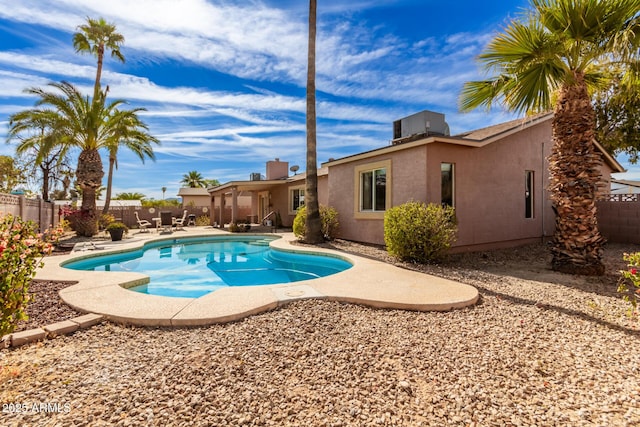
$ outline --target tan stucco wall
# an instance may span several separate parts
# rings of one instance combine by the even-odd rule
[[[275,187],[271,191],[271,202],[274,209],[279,211],[281,216],[282,222],[284,227],[291,227],[296,214],[291,214],[289,210],[289,190],[293,188],[305,187],[305,180],[299,180]],[[327,206],[329,198],[328,195],[328,180],[327,175],[318,176],[318,200],[320,205]]]
[[[183,201],[182,203],[184,207],[191,206],[191,202],[193,202],[193,206],[200,207],[207,207],[211,205],[211,199],[209,195],[200,196],[196,196],[184,195],[182,197]]]
[[[510,246],[537,240],[554,235],[554,216],[546,189],[548,185],[548,163],[546,159],[551,149],[551,122],[547,121],[480,148],[444,143],[433,143],[329,167],[329,204],[339,211],[340,237],[351,240],[379,244],[384,244],[383,219],[358,219],[354,217],[356,191],[354,170],[357,166],[386,160],[391,162],[391,174],[392,204],[396,206],[411,200],[440,203],[441,197],[441,186],[440,166],[442,162],[455,164],[455,204],[459,231],[454,250],[468,250]],[[534,218],[525,218],[525,170],[534,170]],[[603,166],[603,179],[609,181],[611,169]]]

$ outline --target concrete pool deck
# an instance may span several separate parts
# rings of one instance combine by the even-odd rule
[[[145,326],[198,326],[233,321],[255,314],[274,309],[293,300],[315,298],[354,303],[375,307],[423,311],[444,311],[476,304],[479,296],[477,289],[469,285],[393,266],[382,262],[329,249],[293,245],[289,242],[296,239],[292,233],[267,234],[282,237],[269,243],[272,248],[288,251],[333,255],[349,260],[354,267],[336,274],[317,279],[284,284],[243,287],[231,287],[220,289],[198,298],[181,298],[150,295],[128,290],[127,287],[147,283],[148,277],[139,273],[117,272],[79,271],[61,267],[62,263],[74,259],[140,248],[149,241],[226,235],[230,233],[210,228],[186,228],[168,235],[153,233],[140,233],[120,242],[103,241],[92,244],[78,244],[71,254],[46,257],[43,268],[38,270],[36,279],[45,280],[78,281],[78,283],[60,291],[61,298],[69,305],[80,312],[100,314],[115,322]]]

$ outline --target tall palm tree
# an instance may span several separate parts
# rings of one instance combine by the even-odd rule
[[[591,97],[593,91],[605,82],[605,72],[613,66],[623,67],[638,58],[640,0],[531,0],[533,7],[528,15],[521,19],[512,21],[505,30],[491,41],[479,59],[494,76],[485,81],[468,82],[464,85],[460,100],[460,108],[467,111],[480,106],[490,107],[493,102],[500,101],[511,110],[522,112],[554,111],[552,130],[554,145],[549,159],[550,191],[556,215],[556,229],[552,245],[552,268],[561,272],[596,275],[603,274],[602,247],[604,240],[598,229],[595,204],[602,160],[595,148],[594,139],[595,120]]]
[[[105,204],[103,210],[103,215],[108,212],[110,205],[112,189],[112,183],[114,167],[117,169],[117,155],[119,147],[125,147],[134,153],[144,164],[145,156],[155,161],[155,156],[151,143],[159,144],[159,140],[148,133],[148,126],[138,118],[137,113],[141,111],[147,111],[143,108],[137,108],[132,110],[118,110],[114,111],[113,119],[110,123],[114,125],[112,132],[114,137],[105,145],[109,152],[109,163],[107,181]]]
[[[188,187],[193,188],[202,188],[206,187],[206,182],[201,173],[194,170],[187,173],[183,175],[183,180],[182,178],[181,183]]]
[[[316,50],[315,46],[316,42],[317,0],[310,0],[309,13],[308,63],[306,97],[306,129],[307,133],[306,144],[306,173],[305,204],[306,208],[305,231],[305,242],[312,244],[316,244],[324,241],[324,237],[322,233],[318,197],[317,156],[316,148],[317,144],[316,137],[316,92],[315,79],[316,71],[315,67],[316,59]]]
[[[78,27],[79,31],[73,34],[73,45],[77,53],[88,53],[96,56],[97,60],[97,65],[96,76],[94,86],[94,102],[99,98],[100,91],[100,85],[105,49],[111,50],[111,56],[124,63],[125,59],[120,50],[121,47],[124,42],[124,36],[116,31],[116,25],[107,23],[101,16],[98,20],[87,18],[87,23]]]
[[[164,186],[161,188],[162,192],[162,197],[164,201],[165,198],[165,192],[166,194],[167,187]]]
[[[82,194],[82,205],[83,221],[81,229],[76,229],[77,233],[84,236],[92,236],[97,232],[96,193],[101,186],[104,174],[102,160],[99,152],[101,148],[109,148],[123,140],[123,135],[129,137],[137,132],[146,133],[146,127],[135,128],[142,124],[135,116],[135,112],[122,111],[117,108],[125,102],[118,99],[107,104],[102,92],[96,101],[91,102],[88,96],[84,97],[72,84],[65,82],[48,84],[56,90],[51,92],[40,88],[29,88],[26,92],[39,97],[33,109],[29,110],[29,114],[14,116],[10,119],[10,134],[28,126],[31,123],[20,118],[51,112],[56,113],[55,126],[55,138],[46,138],[40,149],[46,154],[54,147],[59,146],[63,148],[60,155],[64,156],[72,148],[81,149],[78,159],[76,173],[77,184]]]

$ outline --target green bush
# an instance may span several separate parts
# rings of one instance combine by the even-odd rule
[[[0,336],[11,333],[19,321],[27,319],[25,310],[30,298],[28,291],[29,284],[35,275],[37,269],[43,265],[42,258],[53,250],[52,242],[56,242],[63,231],[59,228],[55,230],[48,230],[45,234],[38,233],[36,224],[30,221],[24,221],[19,217],[0,214],[0,265],[2,269],[0,276]]]
[[[457,230],[454,208],[448,206],[444,207],[434,204],[427,204],[419,202],[409,202],[386,211],[384,219],[384,238],[387,250],[391,255],[405,261],[413,261],[423,263],[441,261],[454,241]]]
[[[620,271],[622,276],[620,282],[619,280],[618,292],[622,294],[624,299],[631,304],[630,313],[636,313],[640,299],[640,252],[628,254],[628,253],[623,254],[623,260],[627,262],[628,269]]]
[[[335,237],[339,226],[338,217],[338,213],[335,208],[332,207],[320,206],[321,229],[325,240],[333,240]],[[303,239],[306,233],[305,220],[306,222],[306,207],[302,206],[298,210],[293,223],[293,234],[300,239]]]

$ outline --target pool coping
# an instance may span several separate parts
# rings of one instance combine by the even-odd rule
[[[36,279],[74,281],[79,283],[63,289],[59,293],[64,302],[79,312],[99,314],[112,321],[131,325],[172,327],[199,326],[234,321],[256,314],[271,310],[295,300],[314,298],[360,304],[380,308],[426,311],[444,311],[474,305],[480,297],[477,289],[469,285],[401,268],[375,260],[330,249],[290,244],[295,238],[292,233],[241,233],[238,237],[249,235],[276,236],[281,238],[269,242],[272,248],[290,252],[325,254],[345,259],[353,264],[352,268],[336,274],[316,279],[283,284],[223,288],[197,298],[183,298],[149,295],[125,289],[148,281],[148,277],[139,273],[119,272],[78,271],[60,267],[63,263],[98,252],[104,254],[139,249],[147,242],[188,238],[235,235],[218,229],[186,229],[186,233],[177,233],[167,236],[149,233],[148,237],[137,233],[134,238],[119,242],[105,242],[97,245],[81,246],[70,254],[45,258],[43,268],[38,270]]]

